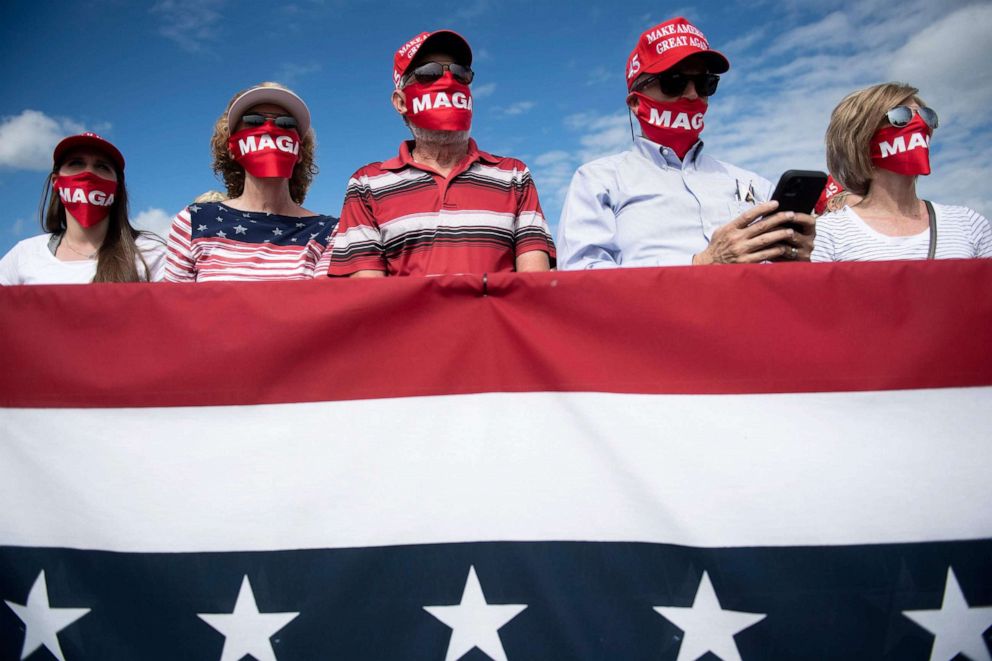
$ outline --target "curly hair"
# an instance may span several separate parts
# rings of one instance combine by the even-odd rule
[[[832,175],[844,189],[860,196],[866,195],[873,177],[874,167],[870,154],[871,139],[882,124],[887,111],[908,100],[924,105],[917,95],[919,89],[903,83],[890,82],[872,86],[849,94],[833,110],[825,136],[827,166]]]
[[[232,97],[224,111],[216,121],[211,139],[211,148],[213,157],[212,168],[214,172],[226,187],[228,198],[239,197],[244,191],[245,172],[242,166],[237,163],[228,148],[228,142],[230,135],[228,125],[228,112],[236,99],[249,90],[258,87],[269,87],[292,91],[276,82],[263,82],[237,93]],[[300,141],[299,160],[294,167],[289,183],[290,195],[294,202],[302,205],[314,176],[319,172],[315,161],[316,141],[315,133],[312,126]]]

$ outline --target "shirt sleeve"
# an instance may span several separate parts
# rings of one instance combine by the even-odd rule
[[[158,237],[152,238],[144,237],[141,241],[137,242],[138,247],[141,251],[146,267],[147,265],[148,280],[151,282],[158,282],[163,280],[165,276],[167,256],[168,252],[166,246]]]
[[[316,279],[328,277],[334,236],[336,229],[338,219],[328,216],[326,222],[331,222],[335,225],[328,236],[320,240],[315,239],[311,241],[317,247],[318,253],[312,277]]]
[[[620,250],[617,242],[616,219],[611,203],[609,188],[586,167],[580,167],[573,177],[562,210],[558,233],[559,268],[563,270],[573,270],[597,268],[611,268],[619,266],[621,258]]]
[[[164,276],[164,280],[172,282],[192,282],[196,281],[195,261],[192,254],[190,209],[186,208],[176,215],[171,226],[167,242],[167,255]]]
[[[18,256],[20,244],[17,244],[0,259],[0,286],[5,286],[16,285],[21,283],[19,272]]]
[[[992,226],[987,218],[974,211],[970,211],[973,216],[972,220],[973,234],[975,238],[975,256],[981,258],[992,258]]]
[[[554,243],[540,204],[536,186],[527,167],[523,166],[520,175],[520,194],[516,217],[514,223],[515,254],[519,255],[534,251],[542,251],[548,254],[551,266],[555,266],[556,253]]]
[[[327,274],[333,276],[346,276],[361,270],[369,270],[388,271],[385,259],[385,254],[380,230],[372,209],[371,191],[364,176],[359,171],[349,180],[340,218],[331,241],[329,264]]]
[[[814,240],[814,247],[810,259],[811,262],[832,262],[837,261],[835,253],[835,243],[832,229],[833,219],[842,212],[832,212],[827,214],[822,215],[815,220],[816,234]]]

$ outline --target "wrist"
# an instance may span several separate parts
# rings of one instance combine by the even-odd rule
[[[707,249],[692,256],[692,265],[705,265],[715,263],[711,256],[708,247]]]

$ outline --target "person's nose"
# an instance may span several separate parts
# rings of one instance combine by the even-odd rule
[[[695,85],[693,80],[688,81],[685,89],[683,92],[682,97],[691,100],[695,100],[699,98]]]

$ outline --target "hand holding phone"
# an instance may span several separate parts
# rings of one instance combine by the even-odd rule
[[[779,180],[774,191],[771,199],[779,202],[778,211],[791,211],[804,214],[810,214],[826,185],[828,174],[818,171],[790,170],[785,172]]]

